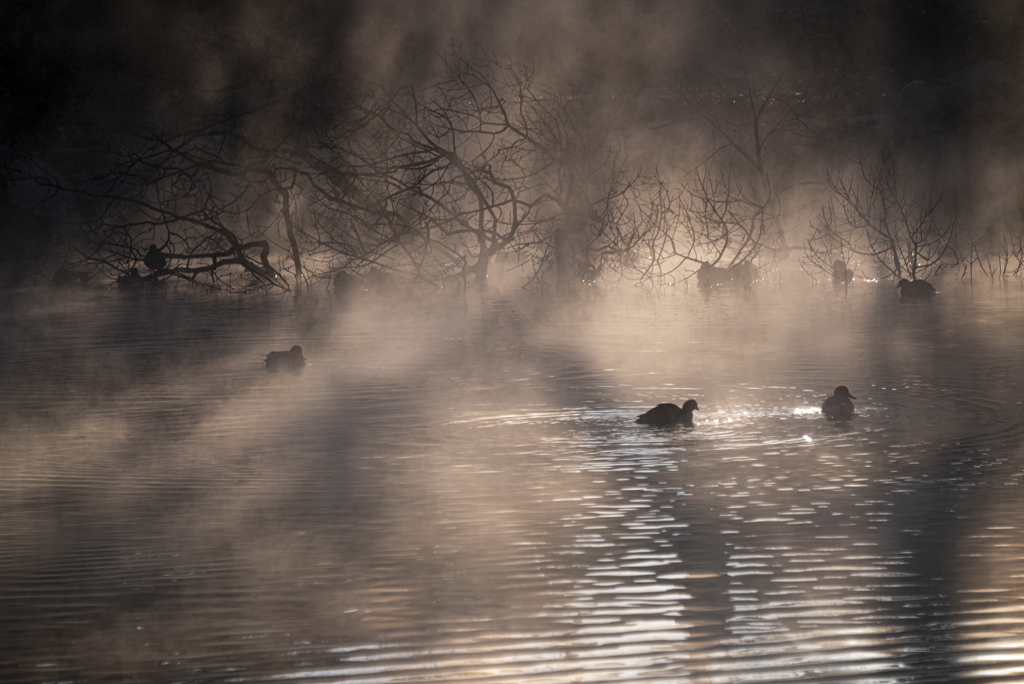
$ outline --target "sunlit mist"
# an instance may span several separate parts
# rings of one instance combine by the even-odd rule
[[[734,1],[717,3],[489,0],[99,3],[6,3],[0,40],[0,542],[0,680],[3,684],[339,682],[351,683],[808,682],[1024,682],[1024,395],[1024,274],[1023,8],[1016,3]]]

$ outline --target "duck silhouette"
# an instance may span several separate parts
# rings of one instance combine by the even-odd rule
[[[306,361],[299,345],[295,345],[288,351],[273,351],[267,354],[265,361],[267,371],[271,372],[286,371],[296,371],[300,370],[306,366]]]
[[[168,261],[166,255],[163,254],[155,244],[151,244],[144,258],[144,265],[151,271],[166,269]]]
[[[854,404],[849,400],[857,398],[850,394],[847,386],[838,386],[835,390],[832,396],[827,397],[822,407],[822,412],[827,418],[834,419],[847,419],[853,416],[855,409]]]
[[[833,284],[849,284],[853,279],[855,274],[853,270],[849,269],[844,261],[840,260],[836,260],[833,264]]]
[[[935,289],[931,284],[924,280],[917,280],[909,281],[905,279],[901,279],[897,285],[901,299],[925,299],[933,297],[936,293]]]
[[[123,291],[140,291],[143,287],[144,281],[137,268],[132,268],[128,273],[117,278],[116,283],[119,289]]]
[[[362,291],[363,287],[362,280],[358,277],[345,271],[338,271],[335,276],[333,281],[334,293],[335,298],[342,300],[350,298],[354,295]]]
[[[636,423],[658,427],[667,427],[679,425],[692,426],[693,422],[693,411],[699,410],[696,401],[691,399],[685,402],[682,408],[674,404],[668,403],[660,404],[637,418]]]

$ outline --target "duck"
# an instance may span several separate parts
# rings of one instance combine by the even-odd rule
[[[835,390],[832,396],[827,397],[822,407],[822,412],[827,418],[834,419],[847,419],[853,416],[855,409],[854,404],[849,400],[857,398],[850,394],[847,386],[838,386]]]
[[[335,298],[342,300],[346,299],[363,290],[363,284],[361,278],[340,269],[336,274],[333,281],[334,293]]]
[[[853,279],[855,274],[853,270],[849,269],[844,261],[840,260],[836,260],[833,264],[833,284],[849,284]]]
[[[637,418],[636,423],[658,427],[669,427],[678,425],[693,426],[693,411],[699,410],[696,400],[690,399],[684,403],[682,408],[674,404],[668,403],[662,403]]]
[[[933,297],[936,293],[935,289],[931,284],[924,280],[917,280],[909,281],[905,279],[901,279],[897,285],[901,299],[925,299]]]
[[[296,371],[300,370],[306,366],[306,360],[299,345],[295,345],[288,351],[273,351],[267,354],[265,361],[267,371],[271,372],[286,371]]]
[[[155,244],[151,244],[144,258],[144,265],[151,271],[166,269],[168,261],[166,255],[163,254]]]
[[[116,283],[119,289],[123,291],[137,291],[143,288],[144,281],[137,268],[132,268],[127,274],[120,276],[116,279]]]

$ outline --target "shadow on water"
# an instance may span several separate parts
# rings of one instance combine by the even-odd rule
[[[4,308],[2,371],[9,391],[0,401],[0,584],[6,592],[0,626],[0,678],[4,681],[255,681],[271,677],[316,681],[580,681],[678,679],[693,681],[993,681],[1015,675],[1024,596],[1019,575],[1019,464],[1024,428],[1014,388],[1019,385],[1020,294],[951,289],[932,302],[898,303],[887,288],[809,289],[776,287],[741,293],[608,293],[585,306],[555,306],[527,297],[337,305],[254,298],[98,296],[50,303],[28,295]],[[693,429],[653,430],[632,422],[655,403],[688,399],[701,403]],[[262,354],[300,342],[311,365],[298,376],[264,373]],[[819,414],[821,401],[841,381],[858,397],[855,419],[832,423]]]

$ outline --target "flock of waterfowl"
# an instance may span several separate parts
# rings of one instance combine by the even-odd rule
[[[685,402],[682,408],[674,404],[668,403],[661,404],[637,417],[636,423],[656,427],[693,427],[693,411],[699,410],[696,400],[690,399]],[[857,399],[849,391],[846,386],[838,386],[832,396],[827,397],[822,406],[822,413],[829,419],[845,420],[853,417],[856,408],[850,399]]]
[[[703,261],[696,275],[698,288],[707,289],[732,284],[750,284],[758,278],[758,269],[749,262],[742,262],[727,268],[716,267]],[[344,271],[338,271],[333,280],[333,289],[336,298],[345,298],[358,291],[370,290],[383,292],[394,288],[395,283],[390,275],[378,269],[372,269],[360,277]],[[154,284],[157,277],[167,272],[170,256],[152,243],[142,261],[150,272],[143,277],[136,266],[116,277],[116,284],[120,290],[141,290],[144,284]],[[91,273],[71,271],[63,265],[56,269],[51,281],[56,288],[65,288],[83,287],[93,278]],[[934,296],[936,289],[926,281],[901,279],[897,285],[901,299],[922,299]],[[841,259],[833,263],[832,282],[837,285],[844,285],[852,282],[856,274]]]
[[[680,407],[671,403],[662,403],[636,418],[636,423],[661,428],[678,426],[693,427],[693,412],[699,410],[696,400],[689,399]],[[298,372],[307,366],[301,346],[296,345],[287,351],[272,351],[265,356],[266,369],[270,372]],[[854,406],[851,399],[856,399],[845,386],[838,386],[831,397],[826,398],[821,411],[830,419],[850,419],[854,413]]]
[[[662,403],[636,418],[636,423],[660,428],[678,426],[693,427],[693,412],[699,410],[697,402],[691,398],[680,407],[671,403]],[[832,396],[827,397],[822,406],[822,413],[829,419],[845,420],[853,417],[855,409],[852,399],[856,399],[846,386],[837,386]],[[267,370],[271,372],[288,371],[292,372],[299,371],[307,365],[300,346],[295,345],[288,351],[274,351],[267,354],[265,361]],[[927,299],[937,294],[935,288],[926,281],[901,279],[897,285],[901,299]]]
[[[690,399],[682,407],[669,403],[660,404],[638,417],[635,423],[657,427],[673,427],[678,426],[689,427],[693,426],[693,412],[699,410],[696,400]],[[828,419],[845,420],[853,417],[855,409],[852,399],[856,399],[846,386],[838,386],[832,396],[827,397],[822,406],[822,412]],[[928,281],[902,279],[897,283],[900,299],[928,299],[936,294],[935,288]],[[853,276],[853,272],[846,268],[845,262],[835,261],[835,282],[848,282]]]

